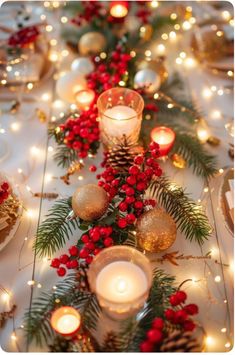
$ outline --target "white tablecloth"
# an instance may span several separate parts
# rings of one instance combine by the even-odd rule
[[[59,281],[54,269],[50,268],[50,261],[45,259],[41,260],[37,258],[34,266],[34,255],[32,247],[37,227],[54,201],[33,197],[27,186],[34,192],[56,192],[61,197],[70,196],[78,186],[92,182],[96,182],[95,175],[89,171],[89,165],[94,164],[98,166],[102,158],[101,149],[95,159],[87,159],[85,168],[77,175],[72,177],[70,186],[65,185],[59,177],[65,173],[63,169],[58,168],[53,160],[53,156],[56,145],[53,141],[47,141],[47,125],[40,122],[35,114],[35,107],[44,110],[50,121],[53,116],[58,117],[60,113],[65,111],[66,106],[55,97],[53,78],[28,94],[37,100],[32,103],[23,103],[19,113],[15,115],[3,114],[0,118],[1,128],[6,132],[0,136],[8,141],[10,149],[9,157],[0,163],[1,169],[14,179],[19,188],[20,194],[25,208],[19,229],[13,239],[0,253],[0,285],[4,286],[11,294],[10,303],[18,305],[15,315],[15,324],[17,340],[11,338],[13,330],[13,323],[10,319],[0,333],[0,341],[2,348],[6,351],[26,351],[26,345],[23,337],[23,333],[20,329],[24,312],[30,303],[31,290],[34,298],[44,290],[51,289]],[[194,175],[189,169],[177,170],[168,162],[163,165],[164,170],[172,180],[182,185],[196,200],[201,198],[212,224],[216,223],[218,234],[217,242],[215,232],[201,250],[197,244],[187,241],[178,231],[176,243],[167,251],[179,251],[179,254],[199,256],[212,250],[212,260],[181,260],[178,267],[166,262],[158,266],[176,277],[177,284],[192,277],[197,282],[186,282],[185,289],[188,293],[190,303],[196,302],[201,310],[197,319],[203,326],[210,337],[208,341],[208,351],[226,351],[225,345],[228,341],[227,334],[221,332],[222,327],[229,329],[228,306],[231,318],[233,314],[233,237],[226,227],[219,206],[218,189],[221,183],[223,175],[212,180],[210,184],[212,201],[211,205],[208,193],[203,192],[204,184],[202,180]],[[233,92],[219,96],[215,94],[210,98],[205,99],[202,94],[204,88],[213,85],[220,87],[231,82],[210,75],[201,69],[199,65],[189,68],[175,64],[175,59],[183,49],[191,55],[187,46],[188,37],[186,32],[175,42],[169,42],[168,57],[168,66],[172,72],[175,68],[180,71],[186,80],[191,92],[205,114],[212,134],[221,139],[221,144],[217,147],[206,147],[218,157],[218,168],[223,168],[234,164],[228,155],[228,143],[230,139],[224,127],[225,123],[233,116]],[[73,56],[65,57],[61,68],[68,68]],[[213,119],[213,110],[221,110],[221,119]],[[73,238],[65,245],[64,252],[78,237],[77,231]],[[0,310],[7,310],[8,306],[1,298],[0,292]],[[0,94],[1,106],[5,100],[6,93],[2,91]],[[26,283],[32,279],[36,281],[33,288]],[[33,343],[29,351],[40,351]],[[221,282],[215,282],[216,275],[221,277]],[[220,262],[220,256],[223,263],[230,266],[221,267]],[[14,130],[13,123],[17,123],[18,130]],[[215,215],[215,222],[212,213],[212,205]],[[233,324],[232,318],[229,325]],[[58,255],[63,254],[60,250]]]

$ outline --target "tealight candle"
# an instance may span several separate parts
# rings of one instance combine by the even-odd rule
[[[95,95],[94,91],[90,89],[79,90],[75,95],[75,99],[77,107],[82,110],[88,110],[93,101],[94,101]]]
[[[132,90],[124,88],[113,88],[102,93],[98,99],[97,104],[100,120],[101,136],[103,143],[108,146],[113,145],[124,136],[134,143],[138,141],[142,117],[142,113],[144,106],[143,98],[136,92]]]
[[[125,17],[128,13],[128,2],[126,1],[112,1],[110,4],[110,12],[111,16],[112,16],[116,18],[121,18]]]
[[[118,319],[126,318],[137,313],[144,304],[147,298],[152,281],[152,272],[149,260],[140,252],[133,248],[125,246],[115,246],[104,250],[95,257],[88,271],[88,278],[92,291],[96,293],[99,302],[101,306],[111,318]]]
[[[159,144],[159,147],[160,155],[163,156],[167,155],[172,148],[175,140],[175,132],[171,129],[169,127],[159,126],[160,127],[155,127],[151,132],[151,140]]]
[[[72,307],[61,307],[54,311],[51,318],[51,325],[54,330],[58,333],[65,336],[69,336],[73,335],[79,330],[81,322],[81,317],[77,310]]]

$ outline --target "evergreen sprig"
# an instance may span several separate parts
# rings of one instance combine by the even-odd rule
[[[42,256],[52,256],[54,252],[63,247],[65,243],[70,237],[72,235],[73,231],[80,227],[79,220],[80,219],[76,218],[69,220],[67,218],[69,214],[72,210],[71,201],[71,196],[70,198],[58,200],[50,210],[46,218],[41,224],[38,229],[34,246],[36,253]]]
[[[207,179],[215,174],[217,170],[216,167],[216,161],[215,157],[207,152],[199,141],[194,135],[184,132],[177,132],[176,137],[175,143],[173,148],[172,153],[177,153],[181,155],[186,161],[188,166],[193,168],[193,172],[197,175]]]
[[[185,234],[186,239],[189,239],[190,241],[195,240],[199,245],[203,244],[205,240],[207,240],[211,232],[211,227],[208,220],[207,216],[203,212],[201,206],[197,205],[181,187],[176,185],[169,181],[166,176],[162,176],[151,183],[150,188],[150,194],[158,200],[159,204],[163,206],[170,215],[172,216],[181,232]]]
[[[58,165],[59,166],[60,166],[63,168],[68,168],[73,162],[77,161],[77,157],[78,158],[76,150],[72,149],[63,144],[64,145],[60,145],[58,144],[56,152],[54,155],[54,158]]]
[[[29,344],[34,341],[39,345],[51,343],[56,336],[50,324],[51,314],[57,306],[71,306],[79,310],[81,317],[81,321],[83,329],[90,330],[96,328],[100,311],[99,305],[95,295],[89,292],[82,292],[78,290],[76,283],[76,274],[71,274],[63,281],[58,284],[54,293],[49,292],[44,292],[37,298],[33,302],[31,306],[27,311],[24,318],[24,328]]]

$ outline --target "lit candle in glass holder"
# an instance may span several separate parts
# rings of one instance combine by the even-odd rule
[[[91,289],[96,295],[100,304],[100,305],[108,316],[114,319],[125,319],[135,314],[143,307],[146,300],[147,299],[152,282],[152,271],[149,260],[141,253],[135,249],[127,246],[115,246],[101,251],[94,259],[88,271],[88,278]]]
[[[162,156],[166,156],[172,148],[175,140],[175,132],[171,129],[169,127],[159,126],[160,127],[155,127],[151,132],[151,140],[159,144],[159,149],[161,157]]]
[[[115,17],[116,18],[121,18],[125,17],[128,13],[128,2],[126,1],[111,1],[110,4],[110,12],[111,16]]]
[[[101,138],[105,146],[110,146],[115,145],[117,141],[123,138],[124,136],[134,143],[138,141],[141,125],[142,117],[142,113],[144,106],[144,102],[141,96],[136,92],[132,90],[124,88],[113,88],[102,93],[98,99],[97,104],[100,120]]]
[[[77,107],[81,110],[88,110],[93,101],[94,101],[95,95],[94,91],[90,89],[79,90],[75,95],[75,99]]]
[[[70,336],[75,335],[78,330],[79,330],[81,322],[81,317],[79,313],[75,308],[71,307],[61,307],[54,311],[51,318],[51,325],[54,330],[58,333],[64,336]]]

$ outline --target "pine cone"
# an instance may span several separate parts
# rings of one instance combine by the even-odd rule
[[[57,336],[59,337],[55,337],[53,344],[50,344],[49,347],[50,352],[69,352],[69,341],[63,337]]]
[[[116,334],[112,331],[111,331],[106,334],[102,347],[102,352],[120,352],[120,346],[119,339]]]
[[[180,330],[175,330],[166,337],[163,342],[160,348],[160,352],[183,352],[181,353],[188,352],[201,352],[202,348],[201,346],[196,339],[192,337],[192,332],[183,332]]]
[[[137,145],[132,143],[124,136],[124,138],[116,143],[116,145],[108,149],[108,150],[106,158],[106,165],[114,168],[121,171],[127,171],[128,169],[133,163],[135,157],[143,152],[143,148]]]
[[[77,273],[78,289],[81,291],[90,291],[89,283],[88,281],[87,274],[88,266],[84,264],[85,265],[81,264],[80,267],[80,268]]]

